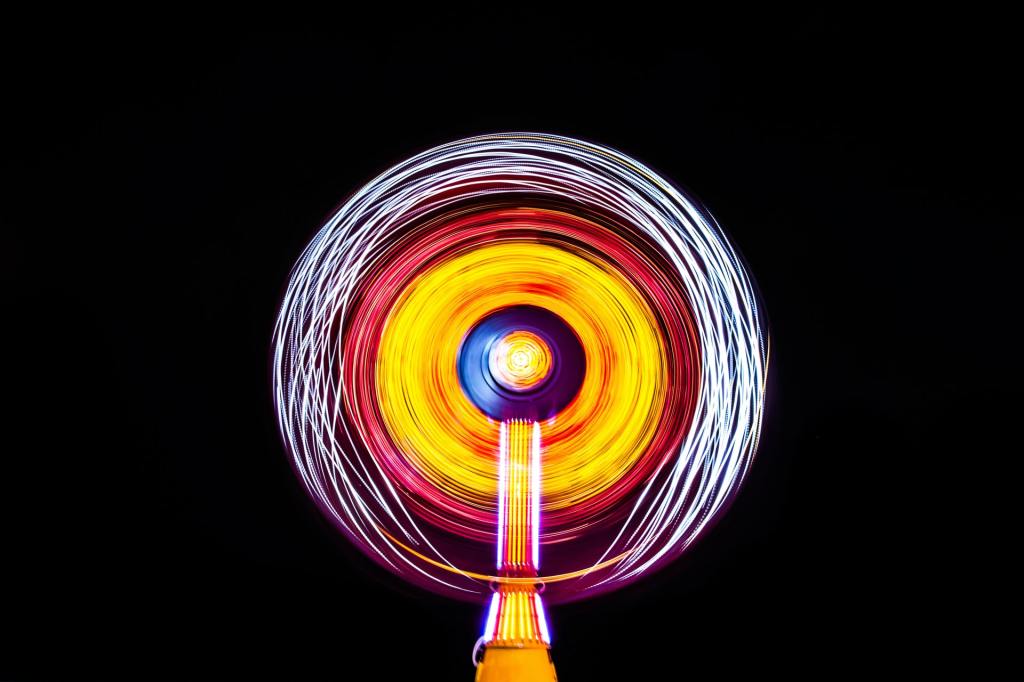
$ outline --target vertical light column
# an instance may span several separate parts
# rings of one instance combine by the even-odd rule
[[[540,424],[531,420],[513,419],[502,422],[500,430],[499,457],[497,556],[498,576],[522,579],[513,583],[500,582],[492,599],[485,626],[484,639],[489,646],[548,646],[550,639],[543,606],[534,582],[528,579],[538,577],[540,517]]]

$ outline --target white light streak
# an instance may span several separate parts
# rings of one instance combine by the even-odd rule
[[[700,382],[694,419],[678,450],[655,477],[648,482],[600,559],[626,554],[613,567],[573,581],[571,587],[552,584],[546,595],[557,601],[582,596],[592,589],[623,584],[684,551],[725,507],[749,470],[760,435],[768,357],[768,341],[752,282],[713,217],[697,203],[642,164],[612,149],[564,137],[527,132],[474,137],[427,150],[384,172],[353,195],[315,236],[292,271],[273,336],[273,391],[279,427],[303,484],[325,513],[370,555],[396,572],[470,598],[487,593],[487,584],[458,573],[469,569],[443,554],[431,541],[422,524],[406,508],[402,493],[391,484],[361,432],[353,431],[344,416],[350,388],[339,381],[343,370],[336,324],[349,314],[354,290],[363,274],[372,268],[405,224],[463,201],[517,193],[555,197],[617,218],[646,235],[675,267],[692,306],[700,350]],[[394,544],[390,534],[453,571],[431,567]],[[533,561],[537,560],[542,534],[533,539]],[[503,511],[499,504],[499,529],[504,527]],[[504,541],[498,538],[498,566]],[[504,472],[498,472],[499,486],[504,486]]]

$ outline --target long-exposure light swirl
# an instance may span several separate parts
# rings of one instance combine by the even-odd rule
[[[373,559],[409,580],[444,593],[480,601],[496,583],[543,582],[548,601],[567,601],[625,584],[680,554],[725,508],[750,468],[760,433],[769,345],[752,281],[715,220],[699,203],[640,163],[602,145],[547,134],[513,133],[470,138],[430,149],[386,171],[353,195],[315,236],[292,271],[276,326],[273,345],[273,387],[279,425],[297,473],[324,513]],[[517,578],[495,572],[495,546],[501,547],[503,411],[526,404],[543,464],[529,473],[542,502],[531,507],[532,561],[546,570],[538,577]]]

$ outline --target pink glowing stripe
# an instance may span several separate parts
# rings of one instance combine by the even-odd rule
[[[508,457],[507,428],[506,423],[502,422],[500,426],[499,453],[498,492],[497,568],[501,569],[505,560],[505,547],[504,540],[506,495],[505,497],[506,477],[506,461]]]
[[[495,631],[497,623],[497,617],[500,604],[500,600],[499,593],[495,592],[492,596],[484,630],[484,636],[485,642],[489,642],[494,639],[496,635]]]
[[[535,605],[536,614],[542,640],[547,644],[550,644],[550,636],[546,616],[540,595],[535,593],[533,596]]]
[[[532,561],[534,569],[539,569],[539,540],[540,518],[540,427],[538,422],[533,422],[531,462],[531,500],[530,500],[532,515],[531,523],[532,527],[532,536],[531,540],[532,550]]]

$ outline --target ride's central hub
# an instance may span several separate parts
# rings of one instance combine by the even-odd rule
[[[521,419],[542,421],[553,417],[565,408],[579,392],[586,370],[586,356],[579,338],[563,319],[549,310],[529,305],[518,305],[499,309],[481,319],[468,330],[459,348],[456,365],[461,388],[473,404],[488,416],[496,420]]]
[[[490,353],[489,362],[490,371],[495,380],[507,389],[517,391],[528,391],[539,385],[549,374],[553,361],[551,349],[541,336],[525,330],[517,330],[506,335],[493,345]]]

